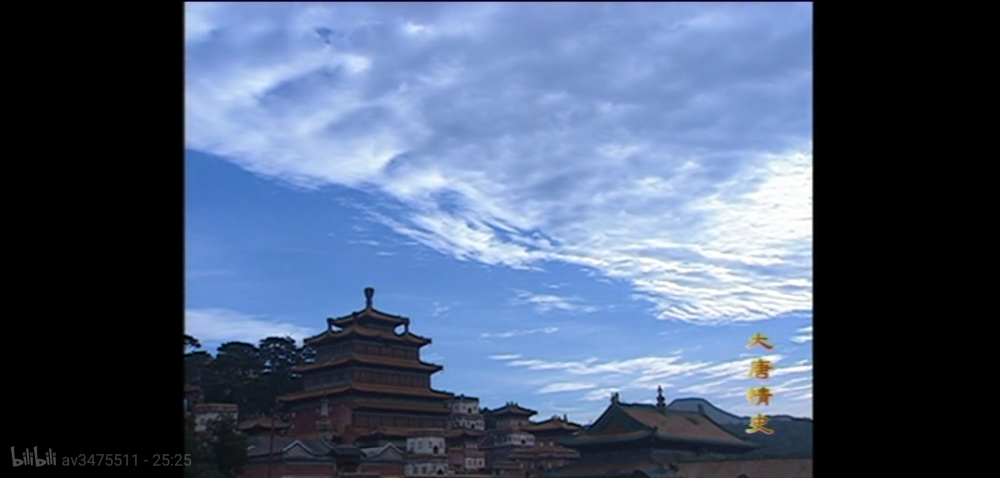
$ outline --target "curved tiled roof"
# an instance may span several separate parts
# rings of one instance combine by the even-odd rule
[[[409,332],[402,334],[397,334],[393,331],[387,330],[372,329],[356,325],[353,325],[343,330],[339,331],[328,330],[318,335],[305,339],[304,344],[313,345],[331,340],[357,336],[361,337],[383,339],[398,342],[404,342],[423,346],[432,343],[430,339],[419,336]]]
[[[365,393],[414,396],[445,399],[451,397],[451,394],[430,389],[413,388],[396,386],[356,383],[353,384],[315,390],[309,390],[297,392],[280,397],[281,401],[287,402],[340,394],[350,391]]]
[[[322,369],[342,365],[353,362],[372,365],[381,365],[396,368],[410,369],[435,372],[442,370],[442,366],[428,363],[416,360],[408,360],[353,353],[344,357],[334,358],[321,362],[297,366],[294,370],[297,372],[303,372]]]
[[[409,324],[410,320],[405,317],[383,312],[373,308],[367,308],[360,311],[353,312],[347,315],[335,318],[328,319],[328,322],[340,327],[344,327],[355,322],[360,318],[371,318],[396,325],[404,325]]]
[[[711,446],[719,446],[732,450],[748,451],[759,447],[742,439],[715,423],[707,416],[698,412],[680,412],[643,404],[625,404],[613,402],[598,421],[617,426],[608,428],[604,427],[592,428],[572,437],[560,440],[560,444],[573,447],[583,447],[646,440],[663,443],[681,443]]]
[[[571,431],[573,432],[583,430],[582,426],[577,424],[568,422],[558,418],[551,418],[541,422],[535,423],[522,427],[522,430],[535,433],[535,432],[558,431]]]
[[[268,429],[272,428],[272,421],[270,418],[260,417],[247,420],[240,423],[238,427],[241,430],[249,430],[255,428],[263,428]],[[290,425],[287,423],[276,419],[273,423],[273,428],[278,429],[288,428]]]
[[[494,416],[507,415],[516,415],[528,417],[535,415],[538,412],[520,406],[516,403],[506,403],[503,407],[486,412]]]
[[[584,434],[559,440],[560,444],[566,446],[581,446],[590,445],[629,442],[648,438],[654,435],[653,430],[646,429],[622,433],[610,434]]]
[[[696,412],[683,412],[668,410],[662,410],[652,405],[632,404],[617,404],[621,409],[631,417],[646,426],[656,428],[658,437],[662,439],[677,440],[692,440],[709,443],[715,443],[732,445],[744,447],[754,447],[754,446],[715,423],[706,415]]]

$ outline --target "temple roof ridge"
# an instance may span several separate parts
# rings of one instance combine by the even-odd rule
[[[408,330],[401,334],[391,331],[377,329],[358,324],[352,324],[338,331],[330,328],[322,333],[316,335],[305,339],[304,342],[310,344],[337,337],[346,337],[357,334],[358,336],[381,338],[393,340],[399,339],[424,345],[432,343],[431,339],[409,332]]]

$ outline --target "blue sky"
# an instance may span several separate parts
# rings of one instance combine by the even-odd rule
[[[434,339],[424,358],[446,367],[433,381],[435,388],[477,396],[491,408],[513,399],[546,415],[564,414],[585,424],[598,416],[615,390],[628,402],[653,402],[659,384],[669,399],[699,395],[734,413],[812,415],[812,12],[810,4],[777,3],[489,4],[202,4],[186,5],[186,329],[211,349],[228,340],[255,341],[269,335],[309,336],[324,330],[325,319],[363,308],[363,287],[374,286],[376,308],[413,318],[412,331]],[[777,393],[770,407],[751,407],[746,400],[748,361],[764,356],[775,360],[778,371],[766,384]],[[775,350],[746,349],[748,338],[757,331],[772,337]]]

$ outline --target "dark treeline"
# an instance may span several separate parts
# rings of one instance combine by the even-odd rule
[[[185,463],[185,478],[235,478],[239,477],[248,461],[248,441],[246,437],[236,431],[236,421],[227,416],[209,423],[205,433],[196,433],[195,428],[195,420],[193,416],[188,416],[186,420],[185,433],[185,457],[190,459],[190,463]]]
[[[303,389],[301,377],[292,370],[296,365],[313,362],[315,354],[311,349],[297,346],[295,340],[289,337],[266,337],[256,345],[243,342],[228,342],[221,345],[214,356],[208,352],[204,351],[196,338],[185,334],[185,384],[200,386],[206,403],[233,403],[238,405],[241,418],[271,413],[279,396]]]

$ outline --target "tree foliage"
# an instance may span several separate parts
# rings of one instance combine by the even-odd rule
[[[193,416],[189,416],[186,421],[185,432],[185,452],[191,459],[191,465],[184,467],[185,478],[226,478],[226,476],[220,469],[213,449],[208,438],[195,432],[195,424]]]
[[[289,337],[267,337],[256,345],[242,342],[227,342],[218,347],[215,355],[200,349],[201,345],[196,338],[185,335],[185,377],[187,385],[195,385],[201,387],[206,403],[233,403],[238,405],[241,418],[274,413],[278,396],[302,390],[301,377],[293,371],[295,366],[313,361],[314,353],[309,349],[297,346],[295,341]],[[194,416],[189,416],[186,424],[185,437],[185,452],[191,455],[191,466],[185,468],[185,478],[237,478],[248,461],[247,453],[248,443],[246,437],[237,432],[237,423],[230,418],[221,418],[210,423],[205,433],[195,433]]]
[[[297,346],[295,340],[289,337],[267,337],[256,345],[243,342],[228,342],[221,345],[214,356],[208,352],[189,345],[198,342],[194,337],[186,336],[185,341],[188,350],[185,355],[185,383],[201,387],[206,402],[217,403],[233,403],[238,405],[240,416],[250,417],[271,412],[278,397],[302,389],[301,377],[293,370],[295,366],[314,361],[314,353],[310,349]]]
[[[185,347],[185,351],[188,351],[190,349],[200,349],[201,345],[199,341],[192,336],[185,334],[184,337]]]
[[[224,417],[210,423],[209,432],[211,439],[211,448],[215,457],[218,470],[227,478],[235,478],[239,477],[248,461],[248,448],[249,444],[247,438],[236,430],[237,424],[231,417]]]

